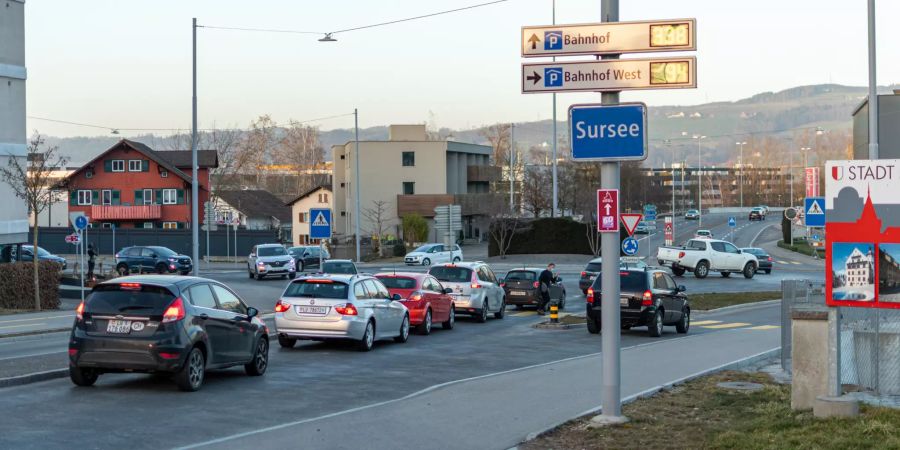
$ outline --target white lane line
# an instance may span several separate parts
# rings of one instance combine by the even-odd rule
[[[28,324],[14,325],[4,326],[0,326],[0,329],[16,328],[27,327],[37,325],[47,325],[44,323],[38,323],[36,324]]]
[[[54,354],[65,353],[69,350],[64,350],[62,351],[55,351],[39,353],[30,354],[8,357],[0,358],[0,361],[3,361],[15,359],[25,358],[41,356],[49,355]]]
[[[764,227],[763,227],[751,241],[749,246],[752,247],[754,246],[755,242],[764,231],[774,225],[768,225]]]
[[[0,324],[3,324],[17,322],[36,321],[43,320],[59,318],[69,318],[74,317],[74,312],[73,314],[53,316],[49,316],[37,318],[20,319],[6,320],[0,320]]]

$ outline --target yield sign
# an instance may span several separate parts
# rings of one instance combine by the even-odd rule
[[[621,220],[630,237],[635,232],[636,227],[643,217],[643,214],[621,214]]]

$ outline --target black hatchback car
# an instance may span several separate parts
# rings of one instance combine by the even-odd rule
[[[750,253],[757,257],[758,263],[757,272],[763,272],[767,274],[771,274],[773,267],[773,259],[764,249],[760,248],[742,248],[741,251],[745,253]]]
[[[684,293],[685,288],[676,284],[673,278],[664,270],[648,268],[644,269],[620,269],[620,285],[621,329],[628,329],[637,326],[647,326],[650,336],[657,337],[662,335],[664,325],[674,325],[678,333],[687,333],[690,326],[690,304],[688,298]],[[598,276],[586,296],[587,323],[589,332],[595,334],[601,332],[601,301],[602,277]]]
[[[302,272],[308,268],[314,267],[318,268],[320,264],[320,260],[329,260],[331,257],[328,251],[318,246],[296,246],[288,249],[288,253],[295,258],[295,265],[297,272]]]
[[[160,274],[171,273],[180,273],[185,276],[193,270],[192,263],[190,256],[182,255],[166,247],[156,246],[134,246],[124,248],[115,254],[116,270],[119,274],[124,275],[131,273],[156,273]]]
[[[177,386],[183,391],[196,391],[201,387],[207,369],[222,368],[243,365],[247,374],[253,376],[263,375],[267,369],[269,345],[268,330],[257,309],[248,306],[229,288],[216,281],[195,277],[135,276],[118,278],[95,286],[87,299],[78,306],[69,344],[69,368],[71,380],[78,386],[92,386],[101,374],[120,372],[158,373],[172,375]]]

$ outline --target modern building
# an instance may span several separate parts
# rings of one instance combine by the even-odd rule
[[[867,254],[863,254],[858,248],[854,248],[853,252],[848,257],[845,264],[845,285],[849,287],[864,287],[874,285],[874,259],[871,248],[869,250]]]
[[[219,190],[214,193],[214,203],[217,213],[217,217],[220,221],[238,225],[250,230],[277,230],[286,242],[290,237],[291,217],[290,207],[286,206],[282,200],[266,190],[243,190],[225,191]]]
[[[7,0],[0,8],[0,165],[6,166],[10,158],[22,158],[23,165],[27,154],[26,119],[26,69],[25,65],[24,0]],[[28,240],[29,222],[27,207],[24,201],[16,197],[11,187],[4,182],[0,182],[0,199],[4,199],[4,206],[0,210],[0,246],[23,243]]]
[[[682,212],[687,209],[696,209],[698,200],[698,179],[702,179],[703,186],[702,199],[703,208],[739,206],[741,196],[741,180],[743,180],[743,203],[746,208],[763,204],[770,205],[785,205],[790,195],[790,176],[787,168],[775,167],[752,167],[748,166],[704,167],[699,170],[695,167],[685,167],[679,163],[666,168],[642,169],[647,180],[640,180],[636,187],[637,192],[628,194],[641,204],[653,203],[669,211],[672,200],[672,191],[674,185],[676,210]],[[796,175],[794,181],[794,203],[798,205],[805,193],[803,189],[803,177]]]
[[[287,203],[291,209],[292,233],[292,245],[319,244],[321,239],[310,239],[310,224],[312,220],[310,216],[310,209],[316,208],[333,209],[332,205],[333,199],[333,193],[329,186],[317,186]]]
[[[373,234],[373,214],[381,210],[384,227],[399,236],[400,217],[414,212],[428,218],[434,218],[434,207],[457,203],[462,209],[464,237],[478,238],[487,233],[488,218],[495,209],[496,195],[491,193],[491,183],[500,179],[500,169],[489,164],[493,148],[489,146],[442,140],[428,140],[425,125],[390,125],[388,141],[359,141],[360,212],[360,234],[367,237]],[[351,141],[345,144],[332,147],[334,166],[333,182],[336,237],[354,235],[356,219],[355,215],[355,144]]]
[[[893,90],[893,95],[878,95],[878,133],[879,159],[900,159],[900,127],[896,126],[900,112],[900,89]],[[869,159],[868,146],[869,142],[868,117],[869,112],[868,103],[868,97],[856,109],[853,113],[853,151],[854,159]]]
[[[63,179],[61,185],[68,193],[70,212],[84,212],[93,227],[185,229],[191,227],[191,187],[192,183],[191,152],[182,150],[170,151],[154,151],[143,143],[123,139]],[[199,201],[201,205],[209,199],[209,171],[218,165],[217,153],[212,150],[199,150],[198,156]]]

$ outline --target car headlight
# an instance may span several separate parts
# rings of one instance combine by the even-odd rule
[[[168,259],[169,262],[175,262],[176,260],[176,258],[170,257]]]

